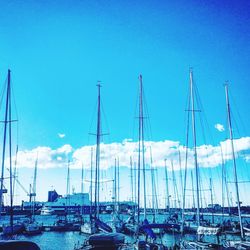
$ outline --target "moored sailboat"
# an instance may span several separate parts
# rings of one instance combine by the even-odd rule
[[[234,140],[232,127],[231,114],[231,109],[229,100],[228,85],[226,82],[225,87],[226,104],[227,110],[227,117],[229,132],[231,148],[233,165],[233,169],[234,181],[235,186],[236,200],[238,213],[240,232],[240,240],[226,240],[224,244],[224,247],[228,248],[243,249],[250,249],[250,241],[247,241],[245,235],[242,218],[241,211],[241,206],[239,190],[238,183],[238,179],[236,161],[234,147]]]
[[[1,179],[0,200],[0,210],[2,209],[3,201],[4,181],[4,175],[5,163],[6,151],[7,145],[8,147],[9,151],[9,171],[10,177],[9,175],[10,204],[10,221],[9,225],[3,225],[3,235],[8,236],[12,236],[16,234],[22,233],[24,229],[24,225],[21,223],[14,223],[13,204],[13,184],[12,163],[12,125],[11,127],[12,122],[17,121],[12,119],[11,106],[11,73],[8,69],[7,84],[6,99],[5,110],[4,131],[3,141],[2,158],[2,168]],[[7,144],[7,139],[8,141],[8,145]]]
[[[91,207],[90,214],[90,221],[85,223],[81,228],[81,232],[91,234],[83,244],[83,245],[74,249],[98,249],[102,250],[107,249],[120,249],[124,243],[125,239],[125,235],[118,233],[113,233],[111,227],[100,219],[99,215],[100,211],[99,209],[100,193],[100,151],[100,143],[102,134],[101,133],[101,98],[100,91],[101,85],[99,81],[97,85],[98,89],[98,102],[97,119],[96,142],[96,151],[95,174],[95,178],[94,201],[94,209],[93,213]]]
[[[217,236],[220,232],[220,228],[214,227],[207,227],[207,225],[203,225],[202,223],[200,209],[200,176],[198,163],[197,150],[196,126],[196,119],[195,112],[197,111],[195,105],[193,73],[191,68],[189,73],[190,79],[190,97],[188,111],[192,112],[191,113],[192,125],[193,149],[193,156],[195,172],[195,182],[196,204],[196,208],[195,223],[193,228],[186,228],[184,215],[185,207],[185,198],[186,182],[187,160],[187,150],[186,153],[186,164],[185,168],[184,191],[182,217],[182,233],[184,236],[184,230],[189,230],[195,228],[197,240],[193,241],[185,240],[181,240],[180,245],[181,249],[217,249],[222,247],[219,244],[219,239],[220,238],[216,237],[217,243],[206,242],[202,240],[203,236],[208,234]],[[187,146],[188,144],[188,135],[187,137]]]
[[[36,188],[37,170],[38,159],[38,155],[37,154],[34,171],[33,183],[32,187],[30,184],[30,190],[31,208],[31,213],[30,220],[26,223],[24,223],[24,233],[28,235],[36,235],[41,233],[41,227],[37,222],[35,219],[35,206]]]
[[[36,243],[30,241],[10,240],[14,235],[18,234],[23,232],[24,228],[24,224],[19,222],[15,223],[14,224],[13,203],[13,184],[12,177],[13,179],[12,168],[12,128],[11,126],[12,122],[17,121],[12,119],[11,106],[11,72],[12,71],[8,70],[7,82],[6,103],[5,108],[4,131],[3,142],[2,161],[2,165],[0,195],[0,211],[1,213],[3,202],[3,194],[8,191],[4,188],[4,175],[6,151],[7,137],[8,136],[9,160],[9,171],[10,177],[9,175],[10,184],[9,182],[10,196],[10,225],[3,225],[3,236],[8,238],[8,240],[0,240],[0,249],[10,249],[17,250],[22,249],[37,250],[41,250]]]

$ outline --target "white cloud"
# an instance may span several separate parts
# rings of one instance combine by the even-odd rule
[[[49,147],[40,146],[31,150],[27,150],[19,151],[18,153],[17,162],[17,166],[20,167],[25,167],[32,168],[34,167],[36,158],[38,152],[38,167],[41,168],[48,168],[63,167],[67,164],[68,156],[72,151],[73,150],[71,146],[67,144],[65,144],[65,145],[57,149],[52,149]]]
[[[62,133],[58,133],[58,137],[60,138],[64,138],[66,135]]]
[[[83,163],[84,168],[90,168],[91,162],[91,150],[93,150],[93,166],[95,166],[95,146],[86,146],[73,150],[72,146],[66,144],[57,149],[52,149],[49,147],[40,147],[30,150],[26,150],[19,152],[17,165],[20,167],[34,167],[37,152],[39,153],[38,164],[39,168],[53,168],[66,167],[67,165],[68,159],[72,159],[71,168],[80,169]],[[145,161],[146,165],[149,165],[151,161],[150,154],[150,146],[152,150],[153,165],[156,167],[164,167],[164,159],[166,159],[168,168],[171,168],[171,160],[175,169],[179,169],[180,165],[179,160],[179,153],[181,156],[181,162],[183,169],[186,152],[186,148],[177,141],[164,140],[166,141],[145,141]],[[124,140],[119,143],[114,142],[109,144],[101,143],[100,147],[101,151],[101,156],[100,168],[105,169],[114,166],[115,158],[119,158],[120,166],[130,166],[130,157],[132,157],[133,162],[137,162],[138,156],[138,143],[131,140]],[[198,163],[200,167],[215,167],[221,164],[221,150],[222,148],[224,160],[227,161],[232,159],[231,143],[230,140],[224,140],[218,146],[206,145],[197,146]],[[235,155],[238,157],[242,156],[246,161],[250,161],[250,156],[242,153],[250,152],[250,137],[244,137],[234,140]],[[193,149],[188,148],[188,156],[187,167],[193,168],[193,153],[194,155]]]
[[[215,127],[219,132],[223,132],[225,129],[223,125],[218,123],[216,125],[215,123]]]

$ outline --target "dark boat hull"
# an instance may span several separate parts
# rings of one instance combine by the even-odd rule
[[[0,241],[0,250],[40,250],[39,246],[33,242],[27,241],[13,241],[9,240],[11,241]]]

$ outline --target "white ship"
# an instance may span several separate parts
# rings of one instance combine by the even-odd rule
[[[40,208],[41,208],[41,215],[43,215],[50,214],[52,211],[57,212],[61,211],[65,211],[67,210],[68,212],[73,211],[82,211],[86,209],[89,209],[90,203],[89,198],[89,194],[87,193],[75,193],[70,195],[62,196],[58,195],[56,191],[49,191],[49,195],[48,200],[47,202],[36,202],[35,207]],[[30,202],[23,202],[23,208],[26,210],[30,210],[31,204]]]

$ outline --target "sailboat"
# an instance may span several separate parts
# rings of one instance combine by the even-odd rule
[[[6,236],[11,238],[14,235],[23,232],[24,227],[22,223],[14,223],[13,208],[13,184],[12,180],[13,176],[12,171],[12,133],[11,126],[12,122],[17,120],[12,120],[11,105],[11,71],[8,69],[7,82],[6,103],[5,108],[4,131],[3,141],[2,160],[2,165],[0,193],[0,211],[2,210],[3,200],[3,194],[7,192],[4,186],[4,176],[5,162],[5,158],[7,139],[7,133],[8,135],[9,157],[9,164],[10,182],[9,186],[10,190],[10,225],[3,225],[3,236],[6,237]],[[30,241],[8,240],[0,240],[0,249],[20,249],[41,250],[36,243]]]
[[[192,125],[193,147],[193,152],[194,150],[193,157],[195,170],[196,198],[196,225],[195,227],[197,231],[197,240],[193,241],[182,240],[180,245],[181,249],[217,249],[222,247],[220,245],[202,241],[202,237],[207,234],[217,236],[217,240],[219,241],[218,235],[220,232],[220,228],[216,227],[207,227],[206,225],[202,225],[201,221],[200,206],[200,179],[198,162],[197,155],[197,150],[196,129],[195,104],[194,97],[194,93],[193,72],[191,68],[189,73],[190,79],[190,97],[189,106],[188,110],[191,111],[192,119]],[[185,179],[183,203],[182,220],[182,232],[184,233],[185,224],[184,215],[185,204],[186,174],[186,167],[185,170]],[[187,161],[187,154],[186,159]]]
[[[11,105],[11,75],[10,70],[8,70],[7,83],[6,101],[5,110],[4,131],[3,141],[2,158],[2,168],[1,179],[0,200],[0,205],[1,209],[0,210],[2,210],[3,200],[3,193],[8,191],[4,188],[4,180],[5,160],[5,156],[7,144],[7,139],[8,141],[9,153],[9,171],[10,177],[9,176],[10,183],[9,181],[10,197],[10,224],[8,225],[3,225],[3,235],[7,236],[11,236],[20,233],[24,230],[24,225],[21,223],[14,223],[13,206],[13,184],[12,163],[12,128],[11,126],[12,122],[16,121],[17,120],[12,120]]]
[[[30,221],[29,219],[28,223],[24,223],[25,231],[26,234],[29,235],[33,235],[40,234],[41,232],[41,228],[35,220],[35,206],[36,188],[37,171],[38,159],[38,154],[36,158],[34,172],[33,183],[32,187],[30,184],[30,191],[31,207],[31,212]]]
[[[139,75],[139,115],[139,119],[138,149],[138,163],[137,168],[138,166],[137,177],[137,220],[135,226],[136,231],[135,233],[137,241],[135,245],[135,249],[164,249],[165,247],[161,244],[156,243],[156,235],[153,230],[165,229],[166,225],[167,224],[157,223],[154,220],[152,224],[148,221],[147,214],[147,209],[146,205],[147,205],[146,199],[147,193],[146,186],[147,188],[146,179],[146,175],[145,152],[145,144],[144,139],[145,135],[144,126],[144,122],[145,118],[144,113],[144,107],[145,109],[144,103],[143,86],[142,75]],[[141,209],[140,211],[141,191],[141,172],[142,170],[143,192],[143,220],[141,223],[140,219]],[[140,234],[145,235],[145,240],[140,240]],[[153,182],[153,190],[154,188],[154,179]],[[151,157],[152,160],[152,154]],[[129,225],[124,225],[127,226]]]
[[[96,233],[100,231],[105,232],[112,232],[112,228],[108,225],[102,221],[101,221],[99,217],[100,213],[99,205],[100,197],[100,149],[101,135],[102,137],[101,130],[101,93],[100,91],[101,85],[99,81],[97,85],[98,91],[98,102],[97,115],[97,119],[96,140],[96,147],[95,168],[95,179],[94,200],[94,211],[92,211],[92,207],[91,206],[90,216],[90,220],[89,222],[85,222],[83,226],[81,228],[81,232],[84,233],[91,234]]]
[[[119,177],[120,177],[119,170],[119,158],[118,161],[115,157],[114,172],[113,191],[113,200],[114,198],[113,206],[114,206],[112,218],[112,228],[114,232],[119,232],[119,233],[123,231],[123,226],[124,224],[119,215],[119,187],[120,189],[119,182],[120,184]]]
[[[239,222],[240,226],[240,240],[229,240],[225,241],[224,246],[224,247],[228,248],[243,249],[250,249],[250,241],[247,241],[245,235],[241,213],[241,205],[239,191],[238,182],[237,169],[235,156],[234,145],[234,140],[232,128],[231,113],[231,109],[229,99],[228,89],[228,85],[226,82],[225,87],[226,102],[227,110],[227,118],[229,131],[231,148],[233,164],[233,171],[235,188],[237,205]]]
[[[90,222],[85,223],[81,229],[81,232],[91,234],[81,247],[77,248],[77,250],[84,249],[98,249],[102,250],[109,249],[123,249],[121,248],[125,241],[125,235],[118,233],[113,233],[111,227],[104,222],[100,220],[99,212],[100,213],[99,207],[100,195],[100,188],[100,149],[101,135],[102,137],[101,130],[101,93],[100,91],[101,85],[99,81],[97,85],[98,91],[98,100],[97,119],[96,142],[96,151],[95,174],[95,178],[94,201],[94,211],[92,214],[92,208],[90,211]]]
[[[70,160],[68,160],[67,171],[67,177],[66,196],[66,201],[64,213],[63,215],[58,216],[58,218],[54,224],[53,227],[53,231],[63,232],[68,231],[75,230],[74,228],[74,224],[73,222],[69,220],[68,216],[71,212],[70,209],[71,205],[70,194]]]

